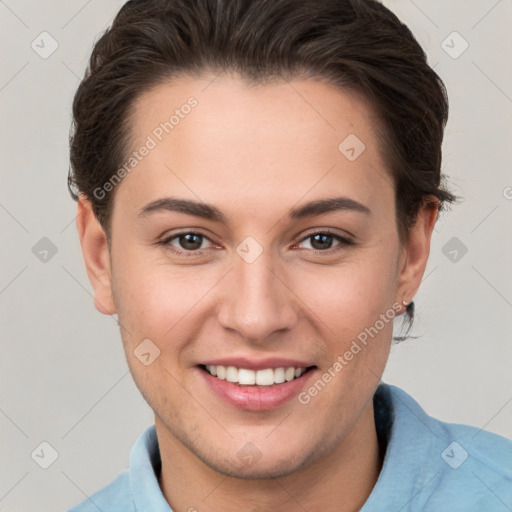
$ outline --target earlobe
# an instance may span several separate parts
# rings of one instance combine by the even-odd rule
[[[419,210],[414,226],[410,230],[408,239],[404,245],[401,265],[399,272],[396,300],[401,303],[406,298],[408,303],[412,301],[420,286],[428,260],[430,249],[431,236],[437,219],[439,202],[435,198],[431,199],[429,198]]]
[[[116,309],[113,298],[112,289],[110,259],[110,254],[105,233],[95,216],[90,202],[84,195],[80,195],[78,202],[77,218],[76,221],[82,252],[88,276],[94,291],[94,303],[97,310],[101,313],[108,315],[116,314]]]

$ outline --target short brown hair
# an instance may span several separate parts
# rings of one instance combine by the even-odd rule
[[[427,62],[426,55],[408,28],[391,11],[375,0],[130,0],[122,7],[112,24],[95,44],[86,73],[74,96],[68,187],[74,200],[82,193],[91,201],[94,212],[109,239],[111,215],[115,189],[100,199],[93,193],[114,175],[125,159],[130,139],[130,113],[136,99],[150,88],[180,74],[197,76],[207,71],[232,71],[258,84],[272,79],[300,77],[326,80],[344,90],[357,92],[367,99],[377,114],[383,154],[395,183],[397,223],[402,241],[406,238],[421,206],[426,203],[440,209],[457,198],[443,187],[441,146],[448,113],[448,100],[443,82]],[[413,313],[412,304],[407,311],[410,321]]]

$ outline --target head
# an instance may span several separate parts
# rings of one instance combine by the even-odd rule
[[[128,1],[94,47],[89,67],[74,99],[69,190],[79,202],[77,224],[97,309],[104,314],[117,313],[127,360],[138,388],[155,412],[158,424],[212,469],[248,477],[286,474],[315,460],[349,435],[363,418],[385,366],[393,333],[393,317],[405,315],[412,321],[412,301],[425,270],[433,228],[439,211],[455,197],[442,187],[441,146],[448,108],[444,87],[409,30],[377,1],[219,0]],[[225,358],[291,358],[310,367],[310,386],[321,380],[314,390],[269,410],[243,410],[213,396],[203,377],[205,364]],[[250,442],[263,454],[258,464],[245,467],[237,453]],[[152,364],[142,364],[138,347],[143,347]]]

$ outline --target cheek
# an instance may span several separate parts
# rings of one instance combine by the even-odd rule
[[[355,336],[366,327],[373,325],[377,318],[391,308],[395,297],[396,279],[394,252],[388,248],[383,247],[378,251],[370,251],[358,258],[354,257],[350,263],[338,267],[318,266],[314,271],[302,272],[296,282],[297,294],[315,314],[312,318],[317,318],[321,320],[319,328],[328,335],[338,337],[345,340]]]
[[[127,252],[113,263],[115,296],[120,322],[129,331],[125,341],[131,348],[147,338],[171,343],[173,350],[179,351],[185,343],[200,334],[201,322],[193,320],[208,306],[213,306],[208,297],[209,292],[222,289],[224,272],[220,268],[184,266],[167,263],[161,259],[152,262],[143,251],[139,254]],[[325,339],[349,340],[355,338],[364,328],[374,324],[379,315],[389,309],[393,301],[396,283],[395,252],[389,243],[356,252],[343,263],[336,265],[305,265],[284,274],[292,293],[289,300],[298,303],[309,323],[316,323],[316,327]]]
[[[161,341],[172,340],[172,346],[178,350],[180,341],[186,336],[184,330],[190,330],[194,328],[189,319],[193,317],[194,311],[207,290],[212,289],[218,280],[212,272],[195,273],[192,268],[176,267],[161,262],[155,263],[142,258],[128,256],[115,263],[114,281],[115,299],[121,324],[126,327],[128,343],[135,345],[143,339],[148,338]],[[192,331],[187,334],[192,336]]]

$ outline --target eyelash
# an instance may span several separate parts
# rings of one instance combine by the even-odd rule
[[[308,239],[320,234],[323,235],[328,235],[338,241],[338,245],[324,250],[312,249],[307,249],[316,254],[323,254],[327,253],[330,254],[338,250],[340,250],[344,247],[357,245],[355,242],[336,233],[326,228],[325,230],[317,231],[310,233],[301,239],[298,243],[301,243]],[[176,234],[157,242],[157,245],[162,246],[173,253],[180,256],[185,255],[186,257],[204,255],[209,249],[187,251],[183,250],[184,251],[176,250],[173,246],[169,245],[171,241],[185,235],[195,235],[204,238],[213,243],[209,237],[199,232],[188,231]]]

